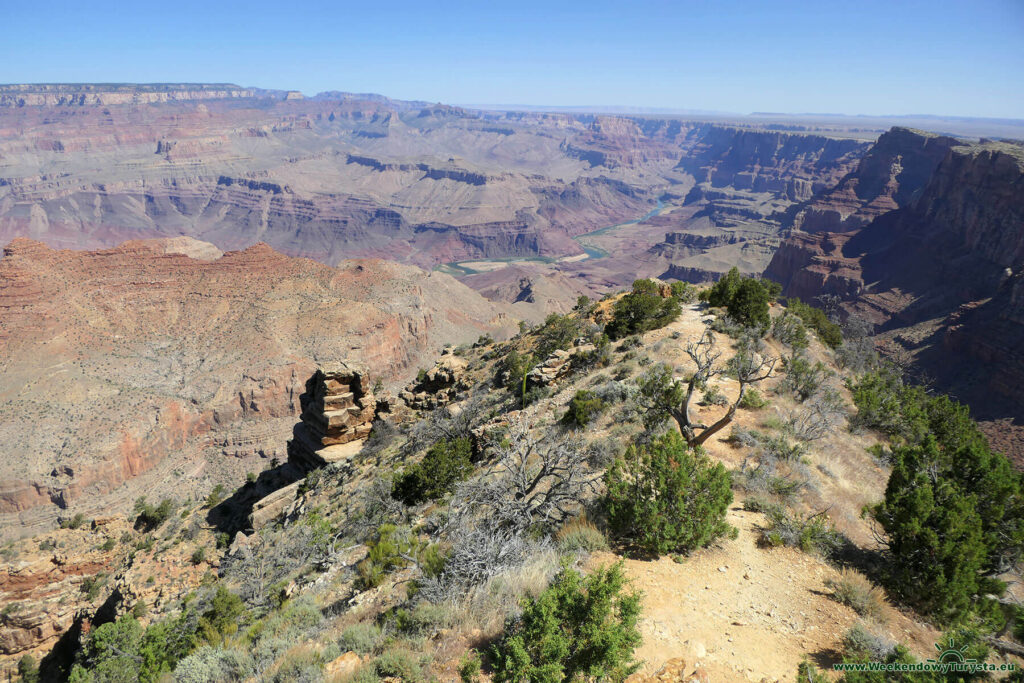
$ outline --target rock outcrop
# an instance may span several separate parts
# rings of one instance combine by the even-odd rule
[[[460,393],[468,390],[470,386],[466,378],[467,361],[454,354],[451,348],[446,348],[441,356],[432,368],[424,373],[398,395],[409,408],[420,410],[430,410],[457,400]]]
[[[306,383],[306,391],[300,398],[302,408],[301,421],[296,427],[288,448],[289,459],[305,469],[312,469],[347,459],[357,452],[363,440],[369,435],[376,414],[377,400],[365,385],[364,375],[343,362],[338,362],[320,366]]]

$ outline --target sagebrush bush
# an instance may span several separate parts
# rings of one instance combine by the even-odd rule
[[[362,622],[346,627],[342,632],[338,641],[339,647],[344,651],[353,651],[360,655],[372,653],[376,648],[382,637],[381,629],[374,624]]]
[[[887,636],[870,627],[862,622],[858,622],[844,634],[843,641],[846,653],[855,656],[860,655],[871,661],[884,662],[894,652],[897,644]]]
[[[393,647],[375,659],[373,665],[375,672],[381,678],[395,678],[405,683],[419,683],[426,680],[421,661],[412,651],[399,647]]]
[[[641,606],[639,593],[625,593],[627,582],[620,564],[598,569],[586,577],[574,570],[565,568],[556,576],[551,585],[537,597],[525,600],[520,618],[507,626],[504,635],[491,651],[495,683],[555,683],[563,681],[592,680],[622,681],[640,666],[633,658],[633,651],[641,641],[638,623]]]
[[[573,552],[580,551],[591,552],[608,549],[607,539],[601,531],[591,522],[584,517],[580,517],[570,521],[557,532],[556,539],[559,549],[563,552]]]
[[[828,556],[833,554],[841,547],[842,537],[834,529],[828,517],[822,512],[803,517],[796,515],[780,505],[773,505],[764,510],[768,520],[768,526],[761,530],[761,541],[764,545],[797,547],[805,552]]]
[[[620,538],[655,554],[686,552],[705,545],[731,530],[724,517],[732,497],[730,474],[721,463],[713,463],[702,451],[689,448],[678,433],[670,431],[648,445],[630,446],[625,455],[616,459],[605,475],[606,492],[604,504],[612,531]]]
[[[884,614],[885,599],[881,590],[860,573],[849,569],[843,569],[838,578],[826,580],[825,585],[833,591],[833,597],[839,602],[850,607],[861,616],[879,620],[883,618]]]

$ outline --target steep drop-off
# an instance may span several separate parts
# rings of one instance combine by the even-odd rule
[[[38,242],[19,238],[8,245],[0,262],[0,438],[6,453],[0,460],[0,520],[5,531],[25,533],[52,522],[61,509],[95,514],[123,507],[152,488],[201,489],[261,467],[260,458],[280,457],[296,416],[304,382],[317,362],[345,356],[372,369],[373,378],[388,382],[404,377],[445,343],[470,341],[483,333],[499,334],[513,328],[516,321],[450,276],[377,260],[347,261],[335,269],[310,260],[287,257],[262,244],[221,256],[209,245],[178,241],[128,242],[114,249],[90,252],[56,251]]]

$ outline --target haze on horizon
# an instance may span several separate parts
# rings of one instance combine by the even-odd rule
[[[86,4],[62,0],[48,5],[8,1],[0,31],[0,82],[220,82],[314,93],[331,90],[381,93],[391,97],[463,104],[478,103],[562,107],[629,107],[641,110],[691,110],[739,113],[763,112],[962,116],[1024,119],[1024,4],[1017,0],[935,1],[826,3],[798,0],[780,7],[753,0],[612,3],[574,1],[557,5],[533,0],[497,7],[484,3],[450,2],[441,7],[401,0],[383,6],[314,0],[283,4],[266,1],[205,3],[189,0],[156,6],[130,5],[104,0]]]

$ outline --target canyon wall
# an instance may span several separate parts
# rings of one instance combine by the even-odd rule
[[[348,357],[373,369],[373,381],[399,381],[446,344],[470,341],[485,333],[504,334],[515,328],[514,310],[493,304],[446,275],[377,260],[346,261],[335,269],[307,259],[289,258],[262,244],[221,255],[212,246],[183,241],[138,241],[101,251],[56,251],[39,242],[18,238],[6,247],[0,260],[0,439],[6,451],[0,462],[0,515],[5,530],[27,532],[53,522],[57,515],[81,511],[92,515],[125,507],[138,495],[157,489],[185,495],[240,476],[275,457],[284,458],[284,446],[297,415],[305,381],[319,362]]]

